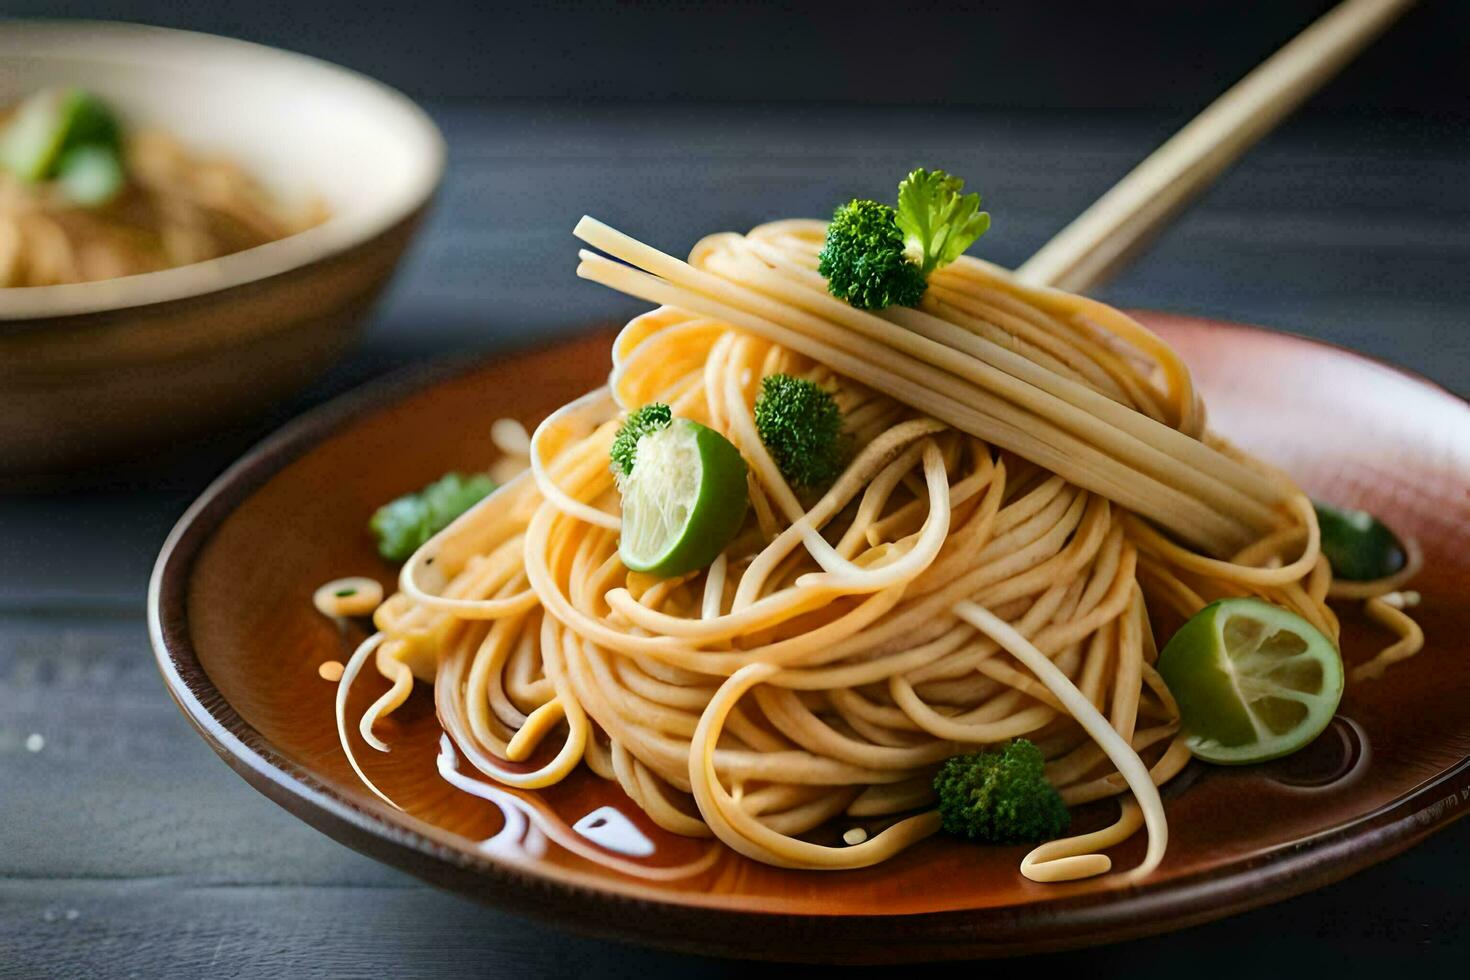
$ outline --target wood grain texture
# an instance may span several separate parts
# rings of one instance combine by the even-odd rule
[[[438,892],[328,840],[257,794],[219,763],[162,693],[140,619],[127,615],[56,619],[0,615],[0,687],[7,709],[0,722],[0,977],[501,977],[563,976],[616,977],[749,976],[750,966],[657,953],[573,936]],[[1045,967],[1149,980],[1178,980],[1181,963],[1196,977],[1272,976],[1283,960],[1351,972],[1412,964],[1422,976],[1449,975],[1470,939],[1470,911],[1463,897],[1463,870],[1470,862],[1470,821],[1464,821],[1397,859],[1313,895],[1172,936],[1020,963],[986,964],[987,976],[1031,978]],[[45,748],[32,754],[22,744],[31,732],[45,735]]]
[[[937,164],[969,175],[998,219],[983,251],[1002,262],[1017,263],[1168,134],[1177,118],[1143,115],[1044,115],[803,109],[563,109],[455,103],[432,107],[453,148],[445,194],[355,356],[307,394],[279,405],[263,420],[145,460],[146,477],[124,471],[102,489],[59,496],[0,497],[0,976],[540,976],[572,967],[587,976],[747,975],[749,969],[582,940],[446,896],[339,846],[291,818],[236,779],[188,729],[157,681],[140,612],[149,566],[169,526],[208,479],[270,429],[319,401],[412,360],[451,352],[501,350],[636,310],[601,289],[573,283],[571,225],[585,209],[673,249],[716,227],[746,227],[775,214],[817,214],[844,195],[885,193],[921,144]],[[1112,301],[1257,321],[1335,341],[1401,363],[1462,394],[1470,390],[1469,304],[1460,283],[1470,258],[1470,183],[1463,180],[1470,139],[1462,125],[1301,117],[1265,141],[1103,295]],[[1470,821],[1463,821],[1406,854],[1316,894],[1172,936],[1028,963],[986,965],[989,975],[1035,977],[1037,968],[1176,980],[1184,963],[1192,976],[1275,976],[1283,960],[1342,975],[1390,969],[1437,977],[1461,969],[1470,927],[1463,870],[1470,865]],[[541,285],[561,270],[568,285],[549,302]],[[23,749],[30,732],[46,735],[42,753]]]

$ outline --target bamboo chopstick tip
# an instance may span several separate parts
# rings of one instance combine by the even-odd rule
[[[574,227],[572,233],[576,237],[586,240],[588,232],[599,228],[606,227],[604,223],[588,215],[584,214],[577,222]]]

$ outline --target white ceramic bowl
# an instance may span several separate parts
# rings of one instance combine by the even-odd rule
[[[204,263],[107,281],[31,288],[0,288],[0,479],[64,472],[241,415],[307,382],[342,352],[396,265],[443,173],[444,140],[428,117],[402,94],[356,73],[308,57],[214,36],[127,24],[0,21],[0,105],[45,86],[76,85],[91,89],[116,106],[129,124],[164,127],[192,149],[234,158],[285,200],[323,200],[332,215],[319,226],[282,240]]]

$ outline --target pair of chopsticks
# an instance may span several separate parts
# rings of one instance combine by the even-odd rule
[[[1413,0],[1346,0],[1307,28],[1212,103],[1067,226],[1016,271],[1023,282],[1080,292],[1104,280],[1130,259],[1185,206],[1246,151],[1332,77],[1412,4]]]

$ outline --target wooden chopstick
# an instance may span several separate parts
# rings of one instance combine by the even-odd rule
[[[1224,170],[1329,79],[1410,6],[1414,0],[1345,0],[1303,31],[1208,106],[1059,233],[1016,271],[1022,282],[1080,292],[1105,280],[1146,244],[1187,203],[1206,188]]]

